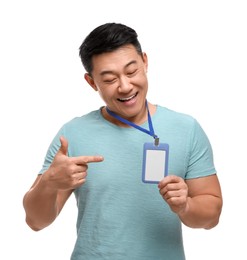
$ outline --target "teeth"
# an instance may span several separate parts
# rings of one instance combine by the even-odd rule
[[[118,100],[122,101],[126,101],[130,100],[134,97],[135,97],[136,94],[132,95],[131,97],[125,98],[121,98]]]

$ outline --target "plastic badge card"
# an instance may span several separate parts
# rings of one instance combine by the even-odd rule
[[[144,144],[143,155],[143,160],[142,177],[142,181],[145,183],[157,183],[168,174],[168,161],[169,149],[169,145],[164,143],[160,143],[159,145],[155,145],[154,143],[146,143]]]

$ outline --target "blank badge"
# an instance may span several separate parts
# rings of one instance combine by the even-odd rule
[[[159,143],[161,144],[156,145],[153,143],[145,143],[144,145],[143,154],[143,158],[142,177],[142,181],[145,183],[159,183],[161,179],[163,179],[168,173],[168,163],[169,145],[164,143]]]

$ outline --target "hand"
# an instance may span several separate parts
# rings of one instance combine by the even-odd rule
[[[168,204],[170,206],[171,210],[177,214],[183,213],[186,209],[188,206],[188,187],[184,180],[180,177],[174,175],[170,175],[165,177],[159,182],[158,186],[160,193],[163,198]]]
[[[44,175],[42,179],[45,181],[48,188],[58,190],[69,190],[74,189],[80,186],[85,183],[87,174],[88,163],[93,162],[99,162],[103,161],[103,156],[87,156],[69,157],[67,156],[68,148],[68,141],[64,137],[60,137],[61,146],[54,158],[54,159],[48,170],[42,175]]]

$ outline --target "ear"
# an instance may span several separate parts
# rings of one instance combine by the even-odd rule
[[[143,51],[142,58],[146,69],[146,73],[147,73],[148,67],[148,58],[146,53],[144,52]]]
[[[96,86],[94,81],[92,77],[87,73],[85,73],[84,76],[84,78],[91,87],[96,91],[98,91],[97,86]]]

